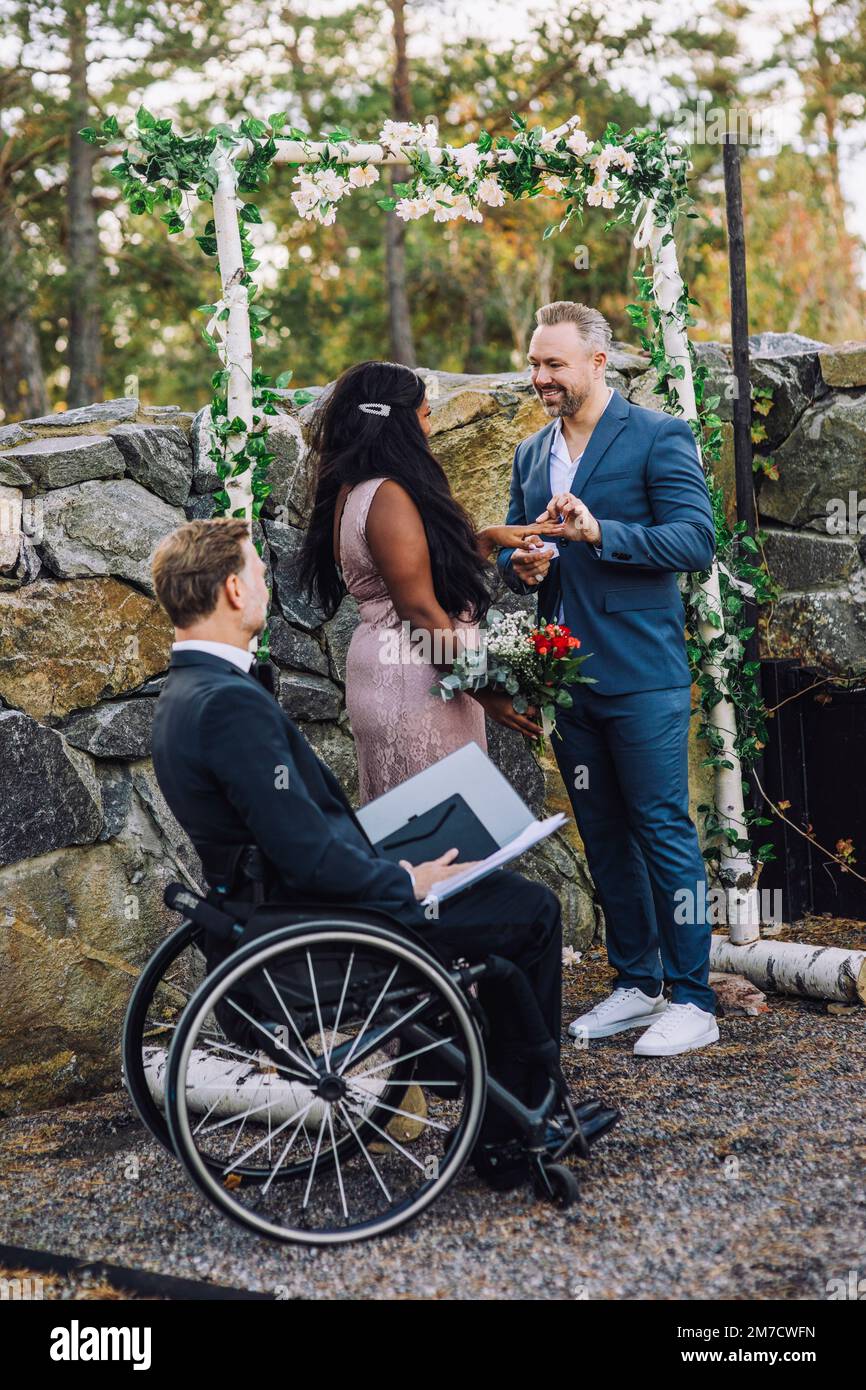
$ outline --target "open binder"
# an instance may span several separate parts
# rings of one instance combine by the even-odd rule
[[[424,903],[451,897],[522,854],[558,829],[567,819],[562,812],[539,822],[496,766],[473,741],[361,808],[357,815],[367,835],[384,856],[396,862],[402,859],[414,864],[436,859],[453,847],[458,848],[460,861],[475,861],[465,871],[433,885]]]

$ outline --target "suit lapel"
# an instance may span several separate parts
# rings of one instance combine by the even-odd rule
[[[550,424],[543,432],[539,442],[535,459],[530,467],[526,488],[527,510],[527,523],[534,522],[547,505],[551,497],[550,478],[550,458],[554,434],[554,424]]]
[[[614,387],[614,394],[608,406],[596,424],[578,466],[572,489],[575,496],[580,498],[597,466],[608,449],[625,427],[629,407],[627,402]]]

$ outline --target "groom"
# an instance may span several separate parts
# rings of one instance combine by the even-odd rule
[[[528,352],[532,384],[551,422],[519,445],[514,456],[508,525],[561,516],[568,524],[558,550],[537,540],[523,548],[501,551],[497,561],[510,588],[523,594],[538,586],[538,617],[568,624],[592,658],[584,669],[598,683],[573,686],[573,708],[558,711],[554,752],[569,795],[605,918],[608,956],[617,973],[612,994],[571,1024],[574,1037],[596,1039],[629,1029],[644,1029],[633,1050],[637,1055],[674,1055],[718,1041],[714,994],[708,984],[710,933],[703,911],[704,864],[688,807],[688,737],[691,681],[684,640],[684,615],[676,573],[707,570],[714,556],[715,534],[711,505],[692,431],[684,420],[631,404],[604,380],[611,330],[600,312],[569,300],[540,307]],[[664,999],[663,983],[670,985],[671,1004]]]

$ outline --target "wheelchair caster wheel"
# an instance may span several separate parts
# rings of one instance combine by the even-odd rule
[[[554,1163],[546,1166],[544,1170],[545,1176],[550,1189],[554,1204],[561,1209],[567,1209],[579,1200],[580,1192],[579,1182],[571,1169],[563,1164]]]

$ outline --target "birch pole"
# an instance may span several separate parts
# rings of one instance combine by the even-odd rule
[[[683,377],[668,377],[669,388],[675,392],[687,421],[699,421],[687,337],[673,310],[684,291],[671,224],[656,225],[652,200],[633,244],[640,250],[648,243],[653,266],[653,295],[662,314],[663,338],[667,360],[684,369]],[[742,944],[759,939],[760,912],[755,867],[750,853],[733,848],[725,841],[721,848],[719,880],[725,896],[725,915],[731,942]],[[738,839],[748,840],[742,785],[743,775],[739,756],[736,751],[736,708],[726,695],[715,704],[708,719],[721,738],[721,758],[731,766],[715,768],[714,802],[723,825],[736,831]],[[700,622],[700,635],[706,644],[726,631],[720,589],[718,564],[715,557],[708,578],[699,585],[710,610],[718,614],[723,626],[719,630],[706,621]],[[709,658],[702,668],[718,689],[724,689],[724,674],[720,659]],[[741,656],[728,636],[721,659]]]
[[[219,181],[213,197],[213,209],[222,292],[218,310],[229,309],[225,334],[215,316],[211,323],[222,341],[221,359],[228,373],[227,394],[227,411],[229,420],[240,417],[249,433],[253,431],[253,360],[247,287],[242,282],[244,267],[238,216],[240,201],[237,195],[235,172],[231,161],[222,150],[217,165]],[[243,508],[251,527],[252,517],[251,468],[235,478],[227,477],[224,484],[229,496],[228,514]],[[229,435],[226,449],[231,456],[244,447],[246,435]]]

